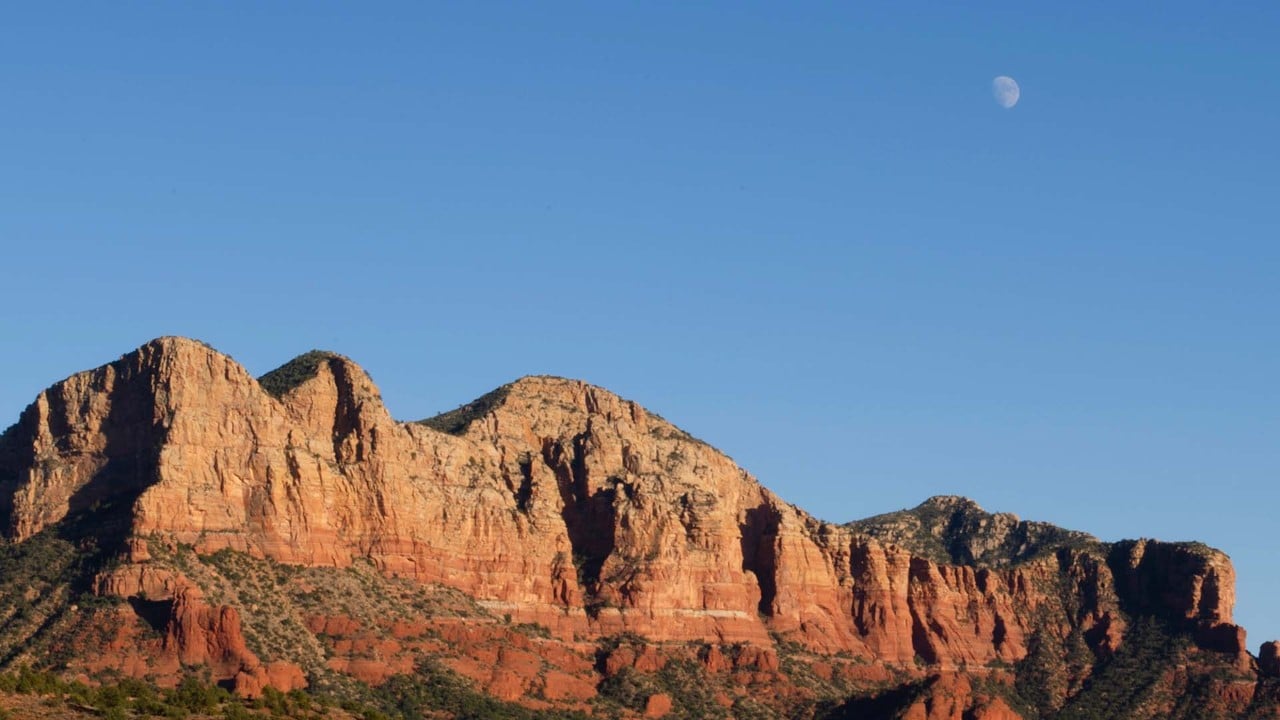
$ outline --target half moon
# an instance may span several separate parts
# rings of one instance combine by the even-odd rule
[[[1002,107],[1006,109],[1010,109],[1016,105],[1020,97],[1020,89],[1016,81],[1012,78],[1008,76],[998,76],[992,82],[992,93],[997,103]]]

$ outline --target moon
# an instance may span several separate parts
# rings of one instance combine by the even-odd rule
[[[1006,109],[1010,109],[1016,105],[1020,97],[1020,89],[1016,81],[1012,77],[1002,75],[995,78],[992,82],[992,92],[997,104]]]

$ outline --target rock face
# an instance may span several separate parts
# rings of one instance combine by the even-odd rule
[[[391,419],[372,381],[356,364],[338,355],[311,352],[258,381],[233,360],[196,341],[163,337],[103,367],[73,376],[43,392],[0,441],[0,525],[13,545],[66,526],[91,526],[98,542],[124,561],[94,579],[101,595],[164,604],[162,649],[187,664],[205,664],[246,692],[303,686],[302,671],[281,659],[263,663],[240,638],[241,609],[205,601],[196,580],[151,557],[152,542],[206,556],[227,550],[287,565],[338,569],[369,561],[385,576],[456,589],[513,624],[535,624],[563,644],[630,633],[651,642],[773,648],[780,639],[811,657],[834,656],[911,675],[1016,665],[1041,646],[1081,643],[1090,664],[1118,652],[1134,617],[1156,617],[1246,673],[1253,673],[1242,630],[1232,624],[1234,574],[1227,556],[1203,546],[1142,541],[1105,545],[1085,535],[984,511],[962,498],[934,498],[918,508],[843,526],[824,524],[776,497],[724,455],[635,404],[582,382],[546,377],[523,378],[461,409],[417,424]],[[949,709],[911,705],[911,717],[1017,717],[1003,700],[980,694]],[[671,697],[655,694],[641,711],[655,717],[671,711]],[[1082,678],[1066,678],[1060,704]],[[969,688],[963,678],[946,686]]]

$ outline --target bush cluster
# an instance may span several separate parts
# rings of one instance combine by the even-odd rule
[[[293,359],[259,378],[258,381],[262,388],[274,397],[279,398],[308,380],[316,376],[320,364],[336,357],[334,353],[317,350],[312,350]]]
[[[514,703],[504,702],[478,691],[466,680],[434,661],[427,660],[420,664],[415,675],[397,675],[383,685],[371,690],[372,698],[384,713],[381,717],[369,716],[369,720],[379,720],[383,717],[412,720],[443,711],[452,715],[459,720],[588,720],[588,716],[577,712],[533,710]]]
[[[298,720],[328,716],[322,703],[305,692],[295,691],[286,694],[271,688],[265,689],[263,697],[253,701],[242,700],[216,684],[191,676],[185,677],[176,688],[162,689],[138,679],[122,678],[93,687],[76,681],[67,681],[53,673],[23,667],[0,675],[0,693],[40,696],[64,701],[67,705],[89,710],[108,720],[125,720],[129,718],[160,718],[183,720],[193,715],[221,717],[225,720],[264,720],[268,718]]]

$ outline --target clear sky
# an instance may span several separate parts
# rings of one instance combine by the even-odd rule
[[[966,494],[986,506],[1115,538],[1201,539],[1230,553],[1239,571],[1239,614],[1253,645],[1280,636],[1280,560],[1275,531],[1280,504],[1280,174],[1280,4],[1272,2],[868,3],[378,3],[255,3],[32,3],[0,12],[0,416],[13,420],[41,388],[73,372],[109,361],[156,335],[181,334],[206,340],[259,374],[314,346],[343,352],[368,368],[397,417],[417,420],[528,373],[582,377],[639,401],[725,450],[785,498],[835,522],[914,505],[932,494]],[[994,76],[1016,78],[1022,100],[1007,111],[990,94]]]

